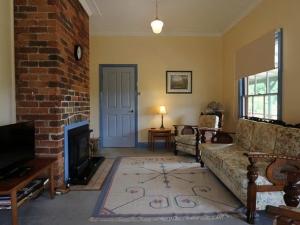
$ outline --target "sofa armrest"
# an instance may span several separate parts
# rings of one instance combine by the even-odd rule
[[[287,156],[274,154],[259,152],[248,152],[243,154],[249,158],[257,159],[258,160],[274,159],[279,159],[291,161],[300,161],[300,157]]]
[[[276,186],[282,186],[285,184],[286,180],[286,176],[282,173],[285,169],[290,167],[292,166],[299,165],[300,159],[299,157],[286,156],[282,155],[271,154],[259,152],[249,152],[244,154],[248,159],[250,163],[247,168],[248,172],[248,180],[250,175],[252,180],[253,178],[253,182],[255,181],[259,174],[258,173],[258,169],[255,164],[259,161],[265,161],[269,162],[266,168],[266,178],[267,178],[269,182]]]

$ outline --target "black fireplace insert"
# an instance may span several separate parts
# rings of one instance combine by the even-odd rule
[[[68,131],[68,143],[69,165],[69,184],[87,184],[90,179],[104,159],[103,157],[91,157],[89,149],[90,133],[93,131],[89,129],[88,124],[72,129]]]

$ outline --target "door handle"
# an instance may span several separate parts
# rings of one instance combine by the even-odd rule
[[[132,113],[135,111],[132,109],[127,112]]]

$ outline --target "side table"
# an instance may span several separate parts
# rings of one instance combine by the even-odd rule
[[[171,143],[171,139],[172,135],[171,133],[171,129],[170,129],[152,128],[148,130],[148,144],[150,148],[151,146],[152,151],[154,151],[155,143],[156,140],[163,140],[165,141],[165,145],[167,149],[170,149]]]

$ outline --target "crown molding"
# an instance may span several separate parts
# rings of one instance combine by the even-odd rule
[[[96,12],[98,16],[102,16],[101,9],[100,11],[99,7],[95,1],[96,0],[89,0],[93,3],[95,10],[96,8]],[[94,14],[93,12],[92,14]]]
[[[221,37],[222,35],[222,33],[211,33],[191,32],[173,32],[165,33],[163,32],[157,35],[151,32],[117,32],[110,31],[106,32],[91,32],[90,35],[93,36],[108,36],[106,37],[113,36],[121,36],[125,37],[128,36],[133,37],[131,36],[144,37]]]
[[[90,18],[90,15],[91,17],[93,13],[89,6],[87,2],[87,0],[79,0],[80,3]]]
[[[253,4],[231,23],[227,26],[221,34],[222,36],[224,35],[236,25],[244,18],[250,14],[250,12],[254,10],[262,1],[263,0],[259,0]]]

